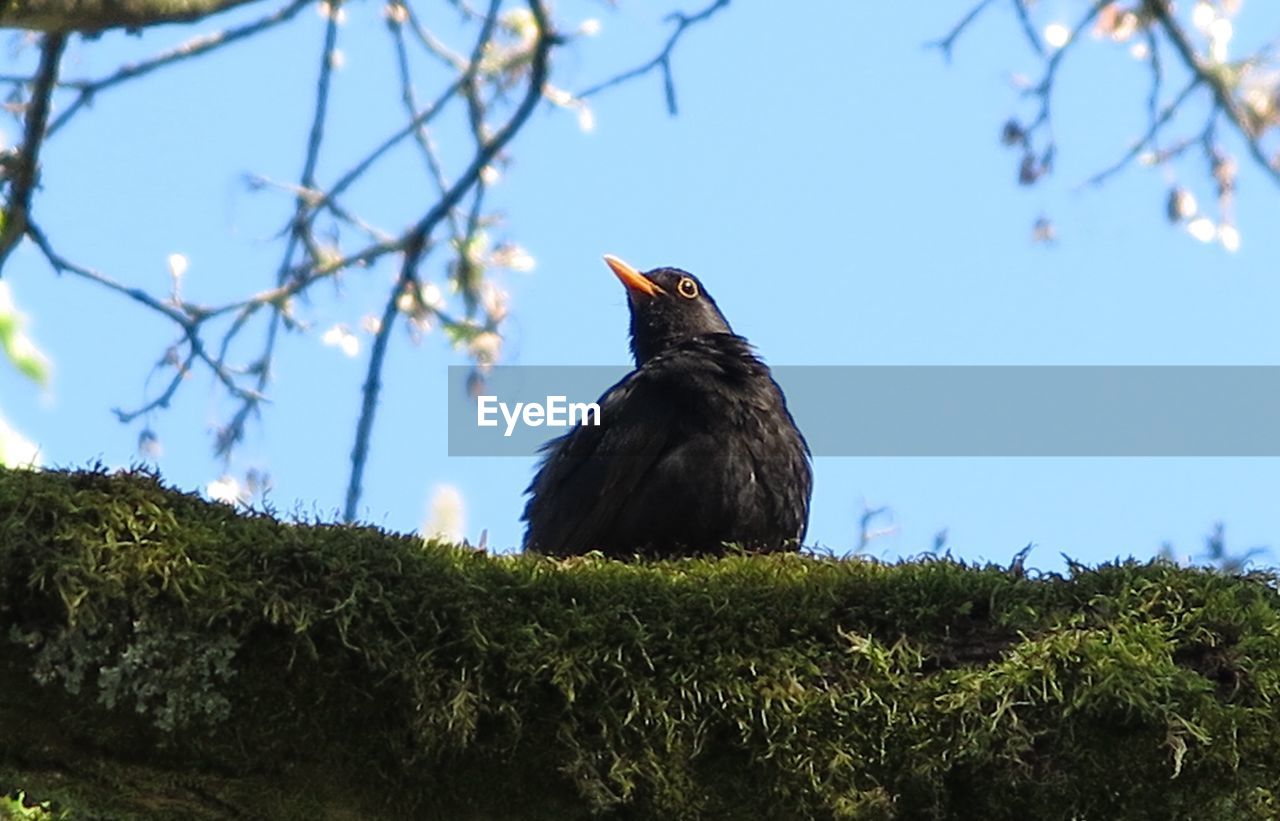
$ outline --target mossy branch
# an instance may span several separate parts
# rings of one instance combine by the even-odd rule
[[[351,526],[291,524],[174,492],[147,475],[0,471],[0,788],[52,799],[72,818],[466,818],[1229,819],[1275,817],[1280,810],[1280,598],[1275,575],[1236,577],[1161,563],[1118,563],[1058,576],[932,560],[896,564],[787,555],[644,564],[502,556]]]
[[[0,0],[0,28],[13,28],[53,32],[95,32],[111,28],[138,29],[158,24],[188,22],[255,1],[251,0]]]

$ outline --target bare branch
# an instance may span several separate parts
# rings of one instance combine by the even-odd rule
[[[49,134],[57,133],[84,106],[92,102],[99,93],[167,66],[210,53],[222,47],[257,34],[292,19],[300,10],[310,4],[313,0],[294,0],[271,14],[240,26],[196,37],[172,49],[140,62],[122,66],[111,74],[95,80],[68,81],[59,84],[63,87],[74,88],[79,92],[75,99],[50,125]]]
[[[292,260],[300,244],[307,248],[312,258],[317,258],[307,221],[313,198],[310,193],[315,187],[315,171],[323,138],[336,48],[340,0],[336,0],[329,8],[321,54],[315,101],[300,181],[295,199],[295,215],[291,222],[282,260],[277,269],[276,279],[278,286],[289,281]],[[239,394],[242,404],[229,423],[219,431],[215,449],[220,455],[227,456],[234,445],[243,438],[245,424],[271,378],[271,365],[283,318],[284,300],[267,299],[249,301],[221,341],[215,367],[225,368],[225,361],[232,339],[244,328],[248,318],[264,305],[272,308],[262,352],[255,363],[256,387],[250,394]],[[300,289],[309,283],[304,277],[294,281]]]
[[[165,389],[152,400],[132,411],[126,411],[118,407],[113,408],[113,412],[121,423],[127,424],[158,409],[168,408],[173,397],[182,383],[190,374],[192,365],[196,357],[194,352],[190,352],[184,361],[180,365],[168,361],[168,351],[166,357],[161,359],[153,368],[153,374],[165,366],[173,367],[173,374]],[[170,351],[176,350],[172,347]]]
[[[527,4],[537,26],[525,95],[509,119],[490,139],[482,142],[466,170],[407,234],[403,241],[404,255],[396,285],[387,303],[371,357],[364,386],[344,510],[344,519],[349,522],[355,520],[362,491],[363,477],[369,450],[371,433],[381,388],[381,373],[385,362],[386,338],[396,318],[398,297],[406,285],[416,281],[418,265],[436,227],[479,181],[481,172],[524,125],[541,98],[548,74],[550,51],[561,39],[553,32],[545,9],[539,0],[529,0]],[[483,39],[473,55],[473,65],[483,47]]]
[[[1209,45],[1198,44],[1188,26],[1181,22],[1170,0],[1146,0],[1132,5],[1105,0],[1091,0],[1082,19],[1068,33],[1055,23],[1053,48],[1047,48],[1032,15],[1039,7],[1031,0],[1012,0],[1014,11],[1032,49],[1042,57],[1043,73],[1039,82],[1025,92],[1039,100],[1039,111],[1027,124],[1011,118],[1003,128],[1002,141],[1020,150],[1019,181],[1029,186],[1051,172],[1056,150],[1052,116],[1057,79],[1067,53],[1082,50],[1082,34],[1092,25],[1096,34],[1119,44],[1140,37],[1145,41],[1131,45],[1132,56],[1144,62],[1151,76],[1145,102],[1147,129],[1115,162],[1092,175],[1084,184],[1097,186],[1137,160],[1160,166],[1198,146],[1217,192],[1218,215],[1215,221],[1198,212],[1188,190],[1175,185],[1165,210],[1172,222],[1182,222],[1202,241],[1218,238],[1229,251],[1239,247],[1233,212],[1236,162],[1218,142],[1218,122],[1227,121],[1244,141],[1247,151],[1273,182],[1280,184],[1280,157],[1269,157],[1263,141],[1280,128],[1280,115],[1273,101],[1279,98],[1275,76],[1276,40],[1260,47],[1242,60],[1226,61],[1227,37],[1215,23],[1220,19],[1229,23],[1234,12],[1229,4],[1197,4],[1195,25],[1203,30]],[[1179,133],[1165,146],[1166,132],[1174,131],[1178,113],[1185,111],[1200,88],[1209,90],[1208,116],[1199,131]],[[978,4],[936,45],[949,55],[956,39],[988,3]],[[1187,72],[1186,85],[1170,102],[1161,103],[1169,66]]]
[[[1167,36],[1186,67],[1211,89],[1216,105],[1241,134],[1251,155],[1257,163],[1276,184],[1280,186],[1280,166],[1265,155],[1259,142],[1260,125],[1252,114],[1236,98],[1228,66],[1207,63],[1199,57],[1186,32],[1172,15],[1167,0],[1147,0],[1146,6]]]
[[[387,298],[363,384],[347,494],[346,516],[352,518],[359,503],[383,376],[397,314],[404,313],[423,328],[439,323],[454,341],[498,335],[505,312],[501,292],[491,291],[488,269],[510,263],[513,245],[490,250],[486,233],[497,217],[486,212],[488,188],[507,148],[542,99],[563,93],[548,87],[550,49],[565,42],[552,26],[543,0],[526,0],[527,8],[503,12],[504,0],[448,1],[478,33],[469,53],[444,42],[404,0],[391,0],[385,12],[393,43],[405,121],[347,170],[330,180],[322,180],[320,155],[325,148],[337,49],[339,0],[330,0],[313,107],[297,182],[275,183],[259,175],[246,175],[252,186],[287,192],[292,202],[272,285],[255,293],[212,306],[186,301],[177,294],[152,293],[70,260],[30,221],[11,223],[16,242],[29,235],[54,271],[88,281],[123,296],[175,325],[179,334],[158,360],[147,380],[163,375],[137,408],[115,412],[126,423],[167,407],[197,367],[208,367],[217,387],[239,403],[217,436],[216,453],[226,455],[242,437],[247,422],[260,412],[281,332],[304,325],[294,314],[295,298],[349,270],[368,269],[385,257],[399,256],[397,275]],[[45,123],[40,132],[44,141],[90,107],[103,92],[291,21],[314,0],[277,0],[271,13],[250,22],[192,39],[141,61],[123,64],[102,76],[59,81],[47,58],[36,75],[0,77],[18,92],[30,85],[44,109],[28,108],[28,126]],[[410,227],[397,233],[383,232],[347,206],[350,192],[409,138],[415,139],[435,189]],[[647,66],[610,80],[609,86],[661,69],[671,112],[677,109],[670,61],[684,33],[729,5],[729,0],[703,0],[709,4],[696,13],[670,15],[675,27],[660,53]],[[475,145],[459,168],[441,159],[433,139],[437,120],[453,100],[465,106],[463,132]],[[448,275],[465,310],[447,310],[419,280],[421,266],[436,247],[449,248]],[[420,104],[410,73],[410,46],[453,72]],[[38,168],[33,151],[25,170],[8,160],[10,194],[26,191],[16,202],[29,206]],[[264,337],[251,348],[246,364],[234,363],[246,334],[260,332]],[[57,92],[66,103],[58,116],[49,119],[50,99]],[[477,361],[491,361],[497,350],[478,346],[471,352]],[[368,245],[345,251],[340,244],[353,234]],[[59,0],[108,6],[114,0]],[[37,148],[42,140],[28,139],[25,147]]]
[[[71,274],[92,281],[169,318],[185,330],[193,327],[193,319],[181,310],[156,298],[143,289],[129,287],[98,271],[74,263],[58,254],[44,233],[35,224],[29,224],[27,234],[40,250],[51,267],[59,274]]]
[[[45,139],[51,99],[56,84],[59,66],[67,37],[63,32],[44,35],[41,45],[41,55],[30,98],[26,106],[23,144],[8,168],[9,190],[0,237],[0,269],[28,229],[33,194],[37,181],[40,149]]]
[[[450,49],[425,28],[416,12],[407,6],[401,6],[406,9],[407,21],[415,35],[423,45],[427,52],[433,55],[458,72],[466,71],[472,63],[468,63],[463,57]],[[487,16],[486,21],[491,18]]]
[[[1167,125],[1182,105],[1200,85],[1202,80],[1196,76],[1157,116],[1152,117],[1148,130],[1118,161],[1094,175],[1087,180],[1085,185],[1099,185],[1126,167],[1147,149],[1156,151],[1156,140],[1161,129]]]
[[[246,4],[255,0],[24,0],[20,2],[0,2],[0,28],[15,28],[50,32],[96,32],[112,28],[138,29],[158,24],[188,22],[199,19]]]
[[[336,48],[340,0],[329,7],[317,87],[313,118],[309,134],[305,159],[300,182],[304,189],[315,188],[315,171],[324,134]],[[307,208],[306,197],[300,195],[297,199],[297,206],[300,212]]]
[[[204,363],[229,393],[242,401],[255,404],[263,400],[261,394],[238,384],[235,374],[208,354],[199,334],[200,325],[209,317],[203,312],[161,301],[142,289],[129,287],[98,271],[74,263],[57,253],[44,233],[36,225],[30,224],[26,233],[40,250],[51,267],[59,274],[69,274],[92,281],[132,300],[170,319],[183,330],[183,343],[187,346],[189,353],[181,372],[161,396],[138,411],[132,412],[115,411],[122,421],[129,421],[154,408],[167,406],[180,381],[189,369],[192,362],[197,359]]]
[[[1033,51],[1040,57],[1045,57],[1045,48],[1037,31],[1031,20],[1028,0],[1012,0],[1017,15],[1025,36]],[[1095,4],[1094,15],[1100,10],[1101,4]]]
[[[1030,132],[1043,125],[1051,131],[1051,102],[1057,75],[1063,60],[1071,49],[1069,46],[1077,42],[1080,36],[1093,22],[1105,3],[1095,2],[1070,32],[1067,46],[1056,50],[1047,61],[1045,74],[1041,82],[1033,91],[1041,99],[1041,109],[1036,119],[1027,130]]]
[[[671,57],[680,40],[691,27],[707,20],[729,5],[730,0],[716,0],[699,12],[689,15],[679,12],[670,15],[667,19],[675,22],[676,26],[660,53],[649,61],[574,95],[580,99],[584,99],[658,69],[662,72],[667,107],[670,115],[675,116],[678,111],[671,65]]]
[[[361,410],[356,430],[356,438],[351,457],[352,465],[347,488],[344,509],[344,521],[351,522],[356,519],[359,501],[363,490],[363,477],[368,455],[373,424],[382,385],[382,376],[390,333],[399,310],[399,299],[409,281],[403,268],[386,302],[375,337],[362,390]]]
[[[949,33],[940,39],[926,44],[927,48],[937,48],[942,52],[945,59],[950,62],[955,44],[959,38],[985,9],[990,6],[993,0],[981,0],[953,27]]]

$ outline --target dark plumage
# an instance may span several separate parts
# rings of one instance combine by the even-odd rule
[[[637,368],[600,397],[600,426],[579,426],[545,446],[545,459],[527,491],[525,549],[552,555],[574,555],[596,550],[617,558],[638,555],[657,557],[722,552],[726,542],[760,552],[797,549],[806,529],[812,480],[807,444],[793,422],[780,388],[745,339],[735,333],[696,278],[677,268],[660,268],[642,274],[614,257],[605,260],[629,291],[631,346]]]

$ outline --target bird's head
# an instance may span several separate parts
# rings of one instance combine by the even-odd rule
[[[617,257],[606,255],[604,260],[627,289],[630,314],[631,348],[637,365],[642,365],[648,359],[683,340],[697,336],[716,333],[731,334],[732,330],[713,300],[694,276],[678,268],[660,268],[641,273]]]

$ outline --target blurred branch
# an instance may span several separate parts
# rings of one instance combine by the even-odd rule
[[[187,372],[191,363],[197,359],[209,367],[217,379],[232,395],[245,400],[260,401],[262,397],[240,385],[234,373],[209,355],[199,333],[200,326],[209,317],[197,308],[163,302],[142,289],[129,287],[100,272],[74,263],[57,253],[38,225],[30,224],[27,233],[53,269],[60,274],[68,274],[89,280],[120,294],[170,319],[182,329],[182,340],[188,348],[189,354],[174,383],[161,397],[140,410],[132,412],[116,411],[117,416],[123,421],[127,422],[156,407],[165,407],[176,389],[176,381]]]
[[[1042,81],[1030,92],[1040,98],[1040,113],[1027,130],[1031,132],[1042,124],[1051,131],[1051,103],[1058,72],[1063,60],[1071,49],[1065,47],[1056,50],[1047,59],[1045,72]],[[1081,18],[1068,34],[1068,43],[1075,43],[1080,36],[1095,20],[1102,4],[1095,3]],[[1028,25],[1026,29],[1034,49],[1043,56],[1044,50],[1033,28]],[[1016,0],[1015,5],[1019,8],[1024,19],[1027,12],[1023,0]]]
[[[290,20],[303,8],[311,4],[314,0],[294,0],[271,14],[243,25],[196,37],[174,48],[139,62],[124,65],[108,75],[94,80],[67,81],[60,83],[60,87],[73,89],[78,92],[74,100],[50,125],[49,134],[56,133],[76,115],[82,107],[93,102],[99,93],[124,83],[186,60],[208,54],[220,48],[260,33]]]
[[[888,506],[871,507],[864,498],[862,502],[862,511],[859,517],[857,545],[854,550],[854,554],[864,554],[872,541],[897,532],[897,526],[892,523],[892,509]],[[888,518],[891,523],[882,527],[874,526],[876,521],[883,517]]]
[[[1161,546],[1157,555],[1169,562],[1191,564],[1199,561],[1223,573],[1233,575],[1241,575],[1246,573],[1254,559],[1260,557],[1268,557],[1273,553],[1267,546],[1255,546],[1239,552],[1232,552],[1227,547],[1224,522],[1214,522],[1210,533],[1205,536],[1203,552],[1195,556],[1178,554],[1172,543],[1166,541]]]
[[[50,32],[95,32],[111,28],[137,29],[157,24],[191,22],[256,0],[23,0],[19,2],[0,2],[0,28],[15,28]]]
[[[1037,56],[1042,58],[1046,55],[1044,45],[1031,19],[1028,0],[1012,0],[1018,19],[1028,43]],[[1095,4],[1094,8],[1089,17],[1091,17],[1101,8],[1101,4]]]
[[[39,168],[39,154],[45,139],[51,100],[56,82],[61,58],[67,39],[64,33],[44,34],[40,48],[40,60],[32,85],[31,95],[26,105],[23,143],[15,153],[7,157],[3,171],[8,185],[8,193],[0,234],[0,273],[9,255],[26,232],[30,219],[30,211]]]
[[[1150,150],[1155,151],[1157,138],[1161,130],[1170,122],[1186,100],[1200,85],[1201,80],[1195,77],[1158,115],[1150,117],[1150,124],[1146,132],[1117,162],[1094,175],[1085,182],[1089,185],[1098,185],[1125,168],[1145,151]]]
[[[942,52],[945,59],[950,62],[955,44],[959,38],[978,17],[982,12],[992,4],[993,0],[982,0],[970,9],[944,37],[926,44],[930,48],[937,48]]]
[[[1184,64],[1198,79],[1212,90],[1216,110],[1224,114],[1240,133],[1247,148],[1257,164],[1276,184],[1280,185],[1280,162],[1265,155],[1259,143],[1260,136],[1267,127],[1276,124],[1256,116],[1237,99],[1239,77],[1228,66],[1220,64],[1210,65],[1198,55],[1186,32],[1173,16],[1168,0],[1147,0],[1147,7],[1170,41]]]
[[[311,123],[309,129],[300,181],[295,197],[294,216],[286,241],[282,261],[277,269],[276,280],[278,286],[286,282],[291,261],[299,244],[304,244],[313,259],[318,258],[305,225],[305,219],[311,207],[311,191],[315,186],[315,171],[323,139],[335,58],[339,16],[341,12],[341,0],[334,0],[328,7]],[[256,412],[257,404],[271,377],[271,365],[281,325],[287,318],[284,313],[287,308],[286,302],[273,300],[246,305],[244,313],[245,320],[265,304],[272,307],[263,349],[251,369],[257,384],[252,392],[238,395],[242,403],[228,423],[218,430],[215,451],[219,456],[228,457],[233,447],[243,439],[247,419]],[[232,340],[245,325],[238,318],[220,343],[217,362],[222,368]]]
[[[524,125],[541,99],[548,75],[550,49],[561,41],[551,28],[546,10],[539,0],[529,0],[528,6],[536,28],[525,95],[507,122],[489,139],[484,139],[482,122],[475,122],[473,126],[479,147],[465,171],[403,238],[401,244],[404,254],[396,284],[383,314],[363,389],[363,395],[344,510],[344,519],[349,522],[354,520],[362,490],[363,476],[369,448],[369,441],[381,387],[381,372],[385,361],[386,341],[397,312],[395,308],[400,294],[406,286],[416,282],[418,266],[436,227],[480,180],[481,172]],[[477,64],[485,46],[483,36],[472,55],[472,65]],[[491,19],[498,9],[496,3],[491,8]]]
[[[57,253],[48,239],[38,226],[31,224],[27,230],[27,234],[40,250],[51,267],[59,274],[71,274],[94,282],[110,290],[120,294],[168,318],[187,330],[194,327],[194,319],[176,308],[159,300],[143,289],[129,287],[95,270],[73,263]]]
[[[351,458],[351,466],[345,498],[343,518],[345,522],[353,522],[356,518],[359,503],[363,490],[363,478],[367,462],[374,419],[382,385],[382,373],[384,368],[389,337],[399,306],[401,295],[412,280],[405,279],[405,271],[403,268],[387,300],[376,332],[364,383],[361,389],[362,401]]]
[[[575,95],[580,99],[585,99],[596,94],[659,69],[663,78],[665,98],[669,114],[675,116],[678,112],[674,80],[671,64],[671,57],[680,40],[691,27],[707,20],[729,5],[730,0],[716,0],[700,11],[690,15],[680,12],[676,12],[668,16],[667,20],[675,22],[676,26],[662,50],[652,59],[636,67],[621,73],[605,81],[591,87]]]
[[[336,283],[347,272],[368,271],[394,258],[397,265],[379,317],[364,317],[364,329],[373,338],[362,387],[345,502],[345,517],[352,520],[359,506],[380,394],[398,314],[404,314],[413,339],[436,325],[455,347],[464,347],[478,369],[494,362],[500,353],[507,298],[490,277],[497,268],[527,270],[533,259],[509,241],[491,248],[488,230],[500,221],[486,194],[499,181],[507,150],[543,99],[583,115],[582,101],[550,85],[550,50],[564,43],[542,0],[485,0],[482,5],[450,0],[470,43],[462,50],[426,25],[434,18],[410,7],[410,0],[389,0],[382,10],[391,39],[395,83],[404,119],[339,174],[325,173],[326,148],[341,55],[338,45],[345,4],[332,0],[319,6],[326,17],[313,103],[301,149],[301,167],[296,181],[275,182],[262,174],[245,174],[250,189],[284,192],[290,198],[272,281],[254,291],[207,304],[181,297],[181,279],[186,264],[171,265],[172,293],[156,293],[69,259],[46,232],[26,218],[35,185],[37,139],[28,139],[9,167],[10,195],[24,221],[12,223],[14,242],[28,235],[53,270],[120,294],[178,331],[156,362],[146,384],[158,375],[156,394],[146,390],[139,406],[115,411],[124,423],[164,410],[197,370],[208,370],[217,389],[235,402],[215,436],[215,453],[227,459],[264,403],[283,332],[307,328],[296,307],[322,283]],[[17,72],[1,78],[18,97],[30,85],[33,105],[27,108],[29,130],[47,140],[90,108],[106,91],[293,21],[312,0],[278,0],[272,12],[251,21],[192,39],[142,60],[124,63],[98,77],[58,81],[52,47],[66,36],[48,35],[42,69],[32,78]],[[400,147],[411,140],[426,169],[426,188],[405,187],[406,192],[427,191],[420,203],[398,231],[381,231],[354,206],[366,180],[392,165]],[[686,31],[728,6],[729,0],[717,0],[696,13],[671,15],[676,27],[660,52],[647,64],[596,87],[593,94],[656,70],[663,72],[671,111],[676,110],[670,59]],[[415,57],[444,68],[430,74],[435,86],[420,99],[414,84]],[[448,289],[428,280],[422,269],[436,250]],[[436,148],[437,132],[473,146],[441,153]],[[360,344],[341,322],[351,344],[343,352],[356,356]],[[59,115],[48,121],[51,103],[64,102]]]
[[[465,71],[470,64],[463,57],[452,50],[429,31],[422,23],[419,17],[414,10],[404,3],[396,2],[393,8],[403,8],[406,21],[417,38],[428,52],[441,60],[448,66],[459,72]],[[392,29],[399,31],[401,27],[394,16],[390,19]]]
[[[1176,185],[1170,194],[1169,219],[1186,225],[1192,234],[1203,241],[1218,238],[1232,251],[1239,239],[1231,223],[1236,164],[1218,138],[1218,122],[1229,123],[1258,167],[1275,183],[1280,185],[1280,157],[1264,144],[1280,130],[1280,70],[1273,45],[1264,46],[1241,59],[1227,61],[1227,48],[1233,34],[1234,6],[1199,2],[1178,12],[1169,0],[1139,0],[1131,4],[1102,0],[1093,0],[1080,21],[1069,30],[1057,22],[1037,24],[1035,16],[1056,11],[1026,0],[1012,0],[1012,8],[1031,48],[1043,63],[1041,79],[1026,92],[1039,100],[1039,109],[1031,120],[1010,119],[1004,127],[1002,141],[1020,150],[1018,179],[1024,186],[1036,183],[1051,172],[1057,149],[1052,125],[1052,103],[1060,69],[1066,54],[1084,50],[1083,36],[1091,26],[1096,38],[1119,44],[1130,43],[1131,54],[1147,66],[1151,79],[1146,101],[1147,125],[1144,133],[1113,164],[1092,175],[1085,184],[1100,184],[1135,162],[1163,167],[1193,147],[1201,148],[1218,201],[1218,225],[1201,215],[1188,191]],[[1178,133],[1162,148],[1166,131],[1178,131],[1179,116],[1196,102],[1200,90],[1207,90],[1208,116],[1196,131]],[[949,59],[957,40],[992,0],[975,3],[948,35],[932,44]],[[1168,103],[1161,100],[1171,66],[1162,60],[1162,50],[1176,56],[1171,67],[1186,78],[1181,90]]]

